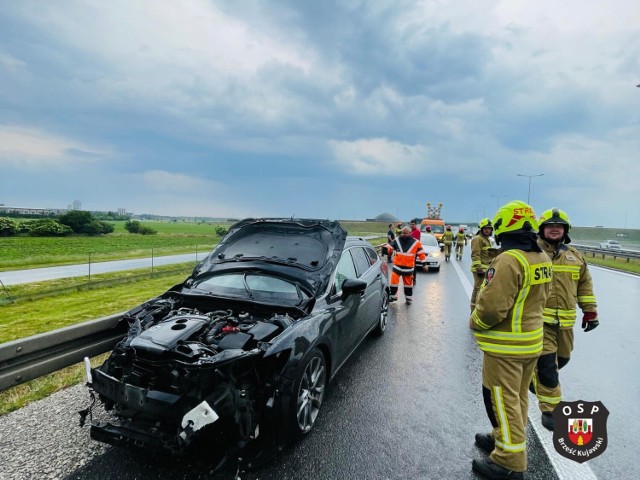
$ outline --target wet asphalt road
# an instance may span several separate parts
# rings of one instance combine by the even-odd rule
[[[414,294],[414,303],[409,307],[402,299],[391,307],[388,329],[384,337],[366,339],[332,382],[315,429],[308,438],[282,453],[264,467],[241,474],[241,479],[477,479],[471,471],[471,459],[483,454],[473,445],[473,434],[490,429],[481,398],[481,355],[467,326],[469,308],[464,279],[470,280],[468,251],[458,270],[451,264],[444,264],[439,273],[421,273]],[[640,478],[635,442],[640,411],[640,396],[637,367],[640,362],[640,348],[636,316],[640,308],[639,292],[640,278],[594,268],[593,273],[602,321],[600,328],[586,334],[576,327],[576,353],[561,375],[567,400],[601,400],[609,410],[609,446],[604,454],[588,463],[587,476],[571,474],[572,462],[562,478],[621,478]],[[230,479],[233,473],[211,474],[208,464],[188,458],[176,460],[160,454],[147,456],[127,450],[106,446],[91,451],[83,465],[67,471],[67,479]],[[529,479],[559,479],[530,424],[528,432]],[[68,430],[80,449],[89,447],[88,428],[79,429],[74,419]],[[35,462],[46,463],[50,457],[68,455],[53,449],[27,453]],[[79,387],[68,409],[73,412],[87,405],[86,396]],[[29,435],[29,430],[47,419],[36,418],[33,426],[26,425],[19,435]],[[552,433],[542,430],[543,441],[549,442]],[[537,422],[538,411],[532,407],[531,421]],[[553,450],[551,456],[555,463],[559,457]]]

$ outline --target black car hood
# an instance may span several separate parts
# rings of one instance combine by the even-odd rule
[[[195,280],[217,274],[244,268],[258,270],[289,278],[298,283],[314,297],[325,291],[328,285],[330,274],[338,262],[346,240],[347,232],[337,221],[314,219],[289,219],[275,218],[257,219],[247,218],[231,226],[227,234],[208,256],[195,268],[191,278]]]

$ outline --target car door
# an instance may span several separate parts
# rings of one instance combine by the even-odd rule
[[[375,325],[378,320],[380,310],[382,290],[382,281],[380,268],[373,268],[379,259],[372,248],[370,254],[365,247],[355,247],[350,250],[356,266],[356,270],[359,278],[367,283],[367,287],[361,298],[358,315],[359,319],[358,324],[358,339],[360,339]]]
[[[356,269],[353,258],[349,250],[343,252],[337,266],[333,284],[331,288],[331,299],[330,304],[334,308],[335,316],[338,326],[337,350],[338,358],[338,364],[340,365],[346,360],[358,341],[360,328],[359,323],[359,308],[361,301],[361,296],[357,294],[351,295],[342,300],[342,285],[346,279],[357,279],[358,275]]]

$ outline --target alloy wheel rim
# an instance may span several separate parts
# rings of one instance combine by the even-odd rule
[[[306,433],[311,429],[317,418],[323,398],[324,394],[326,379],[326,371],[324,363],[321,357],[314,357],[309,363],[305,369],[300,385],[297,404],[297,417],[298,425],[301,431]]]
[[[389,298],[387,294],[383,294],[383,302],[381,308],[379,322],[380,328],[383,332],[386,328],[388,319],[388,314]]]

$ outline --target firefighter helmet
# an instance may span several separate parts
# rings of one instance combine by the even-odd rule
[[[425,232],[431,232],[431,226],[429,225],[427,225],[425,230],[427,231]]]
[[[567,231],[570,230],[571,226],[570,220],[565,212],[556,208],[552,208],[542,213],[539,218],[539,226],[542,230],[543,225],[550,224],[561,224],[565,226]]]
[[[449,231],[452,229],[451,225],[447,225],[446,228],[446,230],[450,230]]]
[[[464,232],[464,227],[459,227],[459,232],[462,233]]]
[[[538,226],[535,213],[532,207],[524,202],[520,201],[513,201],[504,205],[497,211],[493,221],[494,231],[496,237],[506,233],[537,232]]]
[[[483,218],[478,224],[478,229],[481,230],[485,227],[493,228],[493,226],[492,221],[488,218]]]
[[[570,243],[570,239],[568,233],[571,228],[571,224],[569,218],[565,212],[557,208],[553,208],[543,212],[539,218],[539,236],[544,239],[544,226],[551,224],[561,224],[564,228],[564,236],[563,243]]]

